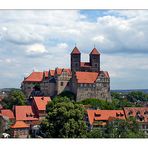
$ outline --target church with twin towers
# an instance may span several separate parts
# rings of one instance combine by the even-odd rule
[[[69,68],[60,68],[50,69],[46,71],[41,72],[37,72],[33,71],[31,74],[24,78],[24,79],[21,84],[21,88],[22,90],[25,94],[27,98],[29,98],[34,90],[34,86],[36,85],[40,85],[41,92],[42,92],[44,96],[47,96],[54,97],[65,91],[71,92],[75,94],[76,98],[76,101],[80,101],[84,100],[88,98],[94,98],[109,101],[111,101],[110,90],[110,77],[108,72],[106,71],[101,70],[100,65],[100,52],[94,47],[90,53],[89,56],[89,62],[82,62],[81,59],[81,53],[79,49],[75,46],[70,55],[71,59],[70,63],[71,67]]]

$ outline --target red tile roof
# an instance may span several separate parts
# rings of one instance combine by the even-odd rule
[[[29,128],[29,125],[22,121],[16,121],[14,125],[11,126],[12,129],[19,128]]]
[[[56,71],[57,75],[61,75],[62,71],[62,68],[57,68]]]
[[[96,48],[94,48],[91,52],[90,54],[96,55],[100,55],[100,54]]]
[[[135,117],[138,122],[148,122],[148,107],[124,107],[124,110],[126,118],[131,117],[129,116]]]
[[[45,77],[48,78],[48,75],[49,71],[45,71]]]
[[[63,71],[64,69],[68,74],[69,75],[73,74],[71,73],[71,69],[67,69],[69,68],[65,69],[64,67]]]
[[[51,76],[54,76],[55,72],[55,70],[49,70]]]
[[[12,111],[9,109],[2,109],[1,112],[2,115],[8,117],[10,119],[14,119],[14,115]]]
[[[30,120],[38,120],[38,118],[36,118],[31,106],[15,106],[15,114],[16,120],[28,121],[28,120],[32,121]]]
[[[33,72],[26,78],[25,78],[24,82],[41,82],[43,79],[43,72]]]
[[[89,62],[81,62],[81,67],[91,67],[91,66]]]
[[[51,98],[49,97],[34,97],[34,101],[39,111],[41,110],[41,111],[45,110],[44,111],[46,110],[46,106],[49,101],[51,101]]]
[[[71,75],[71,70],[70,69],[62,68],[56,68],[56,71],[57,75],[61,75],[63,71],[65,71],[69,74],[67,75]]]
[[[76,75],[77,83],[94,83],[96,80],[98,76],[98,73],[96,72],[76,72]]]
[[[107,121],[111,119],[109,118],[121,119],[125,119],[125,116],[123,110],[87,110],[87,111],[89,122],[91,125],[95,122],[93,121]]]
[[[80,54],[80,52],[76,46],[71,53],[72,54]]]

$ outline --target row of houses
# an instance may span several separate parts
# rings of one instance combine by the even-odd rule
[[[101,127],[104,127],[110,121],[117,119],[125,120],[129,118],[130,117],[134,117],[139,124],[139,128],[146,134],[144,135],[148,135],[148,107],[125,107],[121,110],[91,110],[87,110],[87,116],[86,120],[88,124],[89,129]]]
[[[34,128],[40,125],[41,121],[45,118],[46,114],[46,105],[51,101],[51,97],[33,97],[30,103],[30,105],[20,106],[14,106],[12,110],[6,109],[1,109],[0,112],[0,118],[2,122],[2,131],[7,131],[5,130],[10,129],[10,133],[11,137],[14,137],[25,138],[29,137],[30,131],[34,132],[33,131]],[[86,111],[87,115],[85,119],[88,126],[89,131],[93,128],[101,128],[108,124],[108,122],[117,119],[125,120],[129,118],[130,116],[134,117],[139,124],[141,131],[142,129],[147,136],[148,134],[148,107],[125,107],[121,110],[95,110],[90,108],[89,110],[87,107]]]
[[[0,119],[2,122],[2,131],[6,131],[6,130],[10,129],[10,136],[13,137],[25,138],[29,137],[29,133],[35,126],[40,125],[41,121],[45,118],[46,114],[46,107],[47,103],[51,101],[50,97],[33,97],[31,101],[30,105],[20,106],[14,106],[12,110],[8,109],[1,109],[0,112]]]

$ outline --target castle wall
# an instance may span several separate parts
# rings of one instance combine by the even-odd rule
[[[25,82],[27,83],[22,83],[22,84],[21,88],[26,97],[27,98],[28,98],[33,90],[34,84],[35,83],[29,82]]]
[[[54,83],[49,83],[49,96],[51,96],[51,97],[55,95],[56,88],[56,84]]]
[[[94,98],[108,101],[112,100],[110,98],[109,83],[104,83],[106,84],[100,83],[95,83],[93,84],[79,84],[77,90],[77,101],[81,101],[88,98]]]

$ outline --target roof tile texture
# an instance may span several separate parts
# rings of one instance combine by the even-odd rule
[[[96,72],[76,72],[76,76],[78,84],[79,83],[94,83],[96,80],[98,76],[98,73]]]
[[[12,129],[19,128],[29,128],[29,124],[28,126],[25,122],[21,121],[16,121],[14,125],[11,126]]]
[[[15,112],[16,120],[29,121],[38,120],[38,118],[36,118],[31,106],[15,106]]]
[[[123,110],[87,110],[87,111],[89,122],[91,125],[95,122],[93,121],[107,121],[111,118],[121,119],[125,119],[125,116]]]
[[[2,109],[1,112],[2,115],[8,117],[10,119],[14,119],[14,115],[12,111],[9,109]]]
[[[51,99],[50,97],[34,97],[34,101],[39,111],[45,111],[46,110],[46,106],[48,103],[49,101],[50,103]]]

